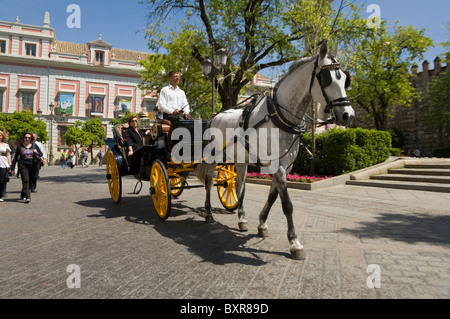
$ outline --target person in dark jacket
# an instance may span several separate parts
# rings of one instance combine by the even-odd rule
[[[29,203],[31,200],[31,186],[33,174],[36,165],[34,160],[36,156],[42,157],[43,155],[41,151],[37,145],[33,143],[33,134],[28,132],[23,135],[23,142],[17,147],[14,158],[12,164],[12,173],[14,171],[16,164],[18,164],[20,175],[22,179],[22,189],[20,198],[24,200],[25,203]]]
[[[128,152],[128,156],[132,156],[134,152],[137,145],[142,145],[143,141],[143,137],[142,135],[137,128],[138,118],[136,115],[131,115],[128,120],[129,128],[124,131],[123,136],[123,137],[125,141]]]

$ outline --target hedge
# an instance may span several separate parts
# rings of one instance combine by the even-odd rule
[[[432,156],[435,157],[446,158],[450,158],[450,147],[440,147],[432,150]]]
[[[391,136],[389,132],[385,131],[370,130],[359,128],[354,129],[350,128],[345,129],[341,128],[334,128],[323,133],[316,135],[316,150],[315,173],[319,175],[340,175],[374,165],[385,161],[390,156],[391,148]],[[310,174],[311,160],[307,158],[304,150],[294,164],[292,171],[297,173]],[[304,145],[311,149],[311,133],[306,133],[303,138]]]

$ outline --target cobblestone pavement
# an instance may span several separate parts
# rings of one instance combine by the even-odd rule
[[[173,201],[171,217],[162,222],[154,211],[146,182],[139,195],[132,194],[136,181],[133,177],[123,177],[123,197],[120,204],[114,204],[110,197],[105,177],[105,168],[92,167],[82,169],[78,166],[72,170],[49,167],[42,168],[37,193],[33,193],[31,203],[26,204],[19,200],[20,180],[13,177],[8,185],[8,196],[0,206],[0,297],[4,299],[29,298],[146,298],[195,299],[200,298],[243,299],[362,298],[366,299],[431,298],[450,298],[450,194],[353,186],[341,186],[313,191],[289,189],[294,205],[296,231],[307,251],[307,258],[302,261],[292,260],[288,252],[287,229],[279,198],[274,205],[268,220],[270,237],[263,239],[256,236],[257,217],[268,195],[268,186],[248,184],[245,202],[250,231],[242,233],[237,230],[237,215],[223,210],[216,195],[211,201],[215,209],[215,224],[206,224],[201,216],[205,193],[203,189],[185,190],[179,199]]]

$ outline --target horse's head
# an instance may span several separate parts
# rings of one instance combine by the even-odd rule
[[[341,70],[340,64],[337,63],[334,57],[328,54],[328,49],[327,42],[325,41],[321,44],[320,53],[316,59],[310,83],[310,92],[314,99],[322,105],[325,105],[325,113],[332,115],[334,114],[336,124],[346,126],[350,125],[355,115],[354,111],[346,94],[346,89],[350,84],[350,76],[348,72]]]

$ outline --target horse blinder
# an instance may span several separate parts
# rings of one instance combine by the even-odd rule
[[[346,90],[351,84],[351,80],[350,73],[347,71],[343,71],[346,76],[345,85]]]

